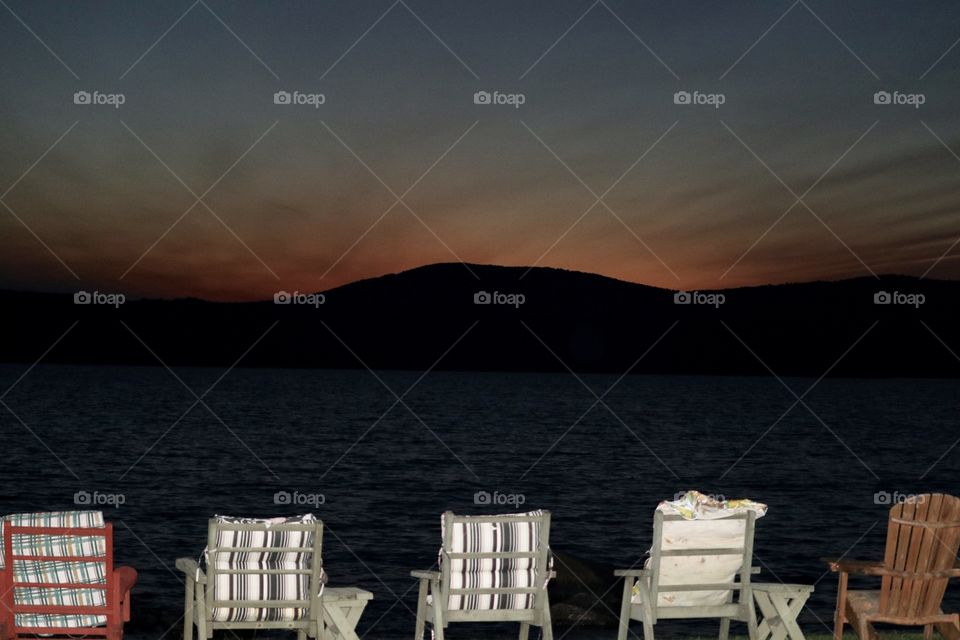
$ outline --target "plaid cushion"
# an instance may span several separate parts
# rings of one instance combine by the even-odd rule
[[[453,523],[451,546],[446,553],[511,552],[531,552],[539,550],[540,523],[519,521],[485,522],[471,522],[467,520]],[[523,588],[541,586],[535,584],[538,567],[537,557],[517,558],[450,559],[443,554],[440,560],[450,562],[450,588]],[[528,593],[513,594],[489,594],[449,595],[448,608],[458,610],[483,610],[528,609],[535,607],[535,595]],[[542,511],[506,515],[525,516],[540,516]]]
[[[61,557],[65,560],[13,560],[13,578],[15,582],[28,582],[106,584],[106,562],[72,561],[71,557],[85,556],[106,557],[105,538],[96,536],[34,535],[17,534],[12,537],[12,553],[18,555],[45,555]],[[106,606],[106,591],[100,589],[52,588],[15,587],[14,602],[19,605],[75,606]],[[58,512],[15,514],[3,519],[8,523],[15,526],[50,527],[81,527],[104,528],[103,512],[95,511]],[[50,627],[69,628],[99,626],[106,624],[106,616],[62,614],[16,614],[15,624],[22,627]]]
[[[313,560],[314,531],[286,531],[266,528],[262,530],[217,530],[216,548],[207,550],[206,559],[216,569],[311,569]],[[288,600],[310,600],[310,574],[217,574],[212,586],[214,600],[261,600],[282,602]],[[301,607],[240,608],[214,607],[211,612],[213,620],[219,622],[286,621],[300,620],[308,610]],[[316,523],[313,514],[288,518],[266,519],[238,518],[217,515],[217,523],[251,523],[268,525],[286,523]],[[257,551],[251,552],[219,552],[220,547],[296,547],[304,549],[298,552]],[[321,589],[326,577],[321,568],[321,584],[316,588]]]

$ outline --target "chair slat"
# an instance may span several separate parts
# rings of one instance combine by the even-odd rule
[[[744,555],[745,548],[740,547],[738,548],[695,548],[685,549],[661,550],[660,554],[662,557],[677,556],[702,556],[725,555]]]
[[[890,560],[893,568],[900,570],[904,569],[912,528],[908,526],[891,523],[887,531],[892,531],[895,537],[894,552]],[[891,579],[889,594],[886,611],[898,611],[903,583],[903,578],[895,577]],[[916,504],[911,500],[892,507],[891,514],[895,513],[905,519],[912,520],[916,509]]]
[[[911,571],[917,570],[920,551],[923,542],[924,532],[922,528],[911,526],[910,542],[905,559],[904,570]],[[911,604],[913,597],[914,588],[919,586],[915,580],[904,578],[902,583],[897,610],[897,615],[907,617],[911,615]],[[916,509],[915,516],[917,520],[926,520],[933,501],[929,499],[919,500]]]
[[[732,582],[728,583],[711,583],[689,584],[663,585],[659,585],[659,592],[679,592],[702,591],[716,591],[739,590],[745,586],[737,582]]]
[[[486,588],[472,587],[470,588],[449,588],[449,594],[454,595],[460,595],[481,594],[485,595],[492,594],[524,594],[528,593],[535,594],[541,592],[541,587],[492,587]]]
[[[531,552],[445,552],[445,556],[451,559],[500,559],[523,558],[535,558],[539,556],[539,551],[533,551]]]

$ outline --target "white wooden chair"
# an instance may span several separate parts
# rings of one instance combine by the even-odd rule
[[[677,513],[666,514],[659,506],[654,518],[653,544],[644,568],[619,570],[614,573],[625,578],[618,639],[627,640],[630,620],[642,621],[645,640],[654,640],[654,625],[661,619],[719,618],[721,622],[719,636],[721,640],[728,639],[730,620],[746,622],[750,640],[758,640],[758,627],[751,585],[751,575],[760,571],[752,566],[752,559],[756,512],[748,510],[709,519],[688,519]]]

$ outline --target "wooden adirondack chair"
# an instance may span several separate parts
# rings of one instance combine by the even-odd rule
[[[550,514],[547,510],[526,513],[485,516],[458,516],[448,511],[442,516],[443,536],[439,571],[412,571],[411,575],[420,580],[415,636],[416,640],[422,640],[427,621],[431,622],[436,640],[444,640],[444,630],[450,622],[520,622],[520,640],[527,640],[531,625],[540,627],[543,640],[552,640],[553,636],[546,582],[555,574],[550,568],[549,534]]]
[[[122,640],[124,623],[130,620],[130,591],[137,580],[137,572],[131,567],[113,567],[113,524],[103,522],[102,513],[93,511],[72,511],[7,515],[2,525],[3,563],[0,574],[0,640],[13,640],[20,637],[53,636],[100,636],[110,640]]]
[[[940,607],[949,578],[960,577],[960,563],[956,560],[960,541],[960,498],[942,494],[923,494],[890,508],[884,561],[862,561],[839,559],[827,559],[830,568],[840,574],[835,621],[835,639],[841,639],[845,622],[849,622],[861,640],[876,640],[877,635],[872,623],[884,623],[909,626],[924,626],[924,636],[929,640],[935,626],[947,640],[960,640],[960,618],[956,613],[944,614]],[[848,590],[849,575],[881,577],[881,590]]]
[[[721,620],[719,636],[721,640],[727,640],[731,620],[746,622],[750,640],[758,639],[758,624],[751,586],[751,576],[760,570],[751,566],[756,515],[752,510],[712,520],[687,520],[680,515],[666,514],[657,509],[654,518],[653,542],[648,566],[642,569],[615,570],[615,575],[625,577],[618,640],[626,640],[631,619],[643,622],[644,640],[654,640],[654,625],[661,619],[686,619],[717,618]],[[698,571],[691,570],[691,566],[709,567],[710,564],[722,564],[730,579],[706,581]],[[711,539],[708,535],[695,533],[697,529],[712,527],[722,522],[724,538]],[[672,523],[676,527],[674,540],[668,541],[664,533],[664,523]],[[685,538],[699,541],[691,546],[682,542]],[[680,528],[691,530],[690,534],[680,533]]]
[[[184,640],[193,640],[195,625],[199,640],[211,639],[215,629],[287,629],[296,631],[299,639],[326,637],[321,614],[321,589],[324,578],[321,555],[323,526],[322,521],[294,519],[286,522],[268,522],[261,520],[218,517],[209,520],[205,568],[192,558],[179,558],[175,566],[186,574]]]

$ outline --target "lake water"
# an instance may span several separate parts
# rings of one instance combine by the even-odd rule
[[[957,380],[822,380],[798,404],[785,385],[802,397],[814,379],[695,377],[632,377],[486,373],[402,372],[253,370],[175,369],[176,377],[164,368],[37,366],[2,398],[15,415],[0,406],[0,511],[73,509],[75,492],[86,492],[108,502],[122,495],[123,505],[103,509],[117,529],[116,557],[140,571],[129,637],[159,638],[182,612],[183,585],[173,567],[177,556],[198,556],[204,545],[207,518],[214,514],[265,516],[312,511],[325,522],[324,559],[332,586],[358,585],[376,594],[359,626],[366,638],[410,638],[413,632],[416,592],[410,569],[431,567],[439,544],[439,515],[445,510],[480,513],[516,510],[511,503],[498,507],[475,506],[475,493],[485,491],[528,508],[545,508],[553,511],[552,547],[585,559],[624,567],[633,564],[650,545],[652,516],[657,502],[688,488],[767,502],[770,513],[758,523],[755,563],[764,568],[759,580],[817,584],[801,624],[810,631],[828,632],[836,584],[819,557],[881,558],[889,498],[927,491],[960,492],[960,447],[950,450],[959,436]],[[455,638],[515,637],[516,629],[457,624],[449,634]],[[715,633],[715,625],[666,621],[656,627],[660,637]],[[558,639],[614,638],[615,630],[556,628]],[[0,365],[0,391],[14,385],[27,366]],[[960,607],[960,586],[953,587],[946,604],[952,611]],[[276,494],[289,495],[294,505],[276,504]],[[180,636],[176,625],[166,637]]]

